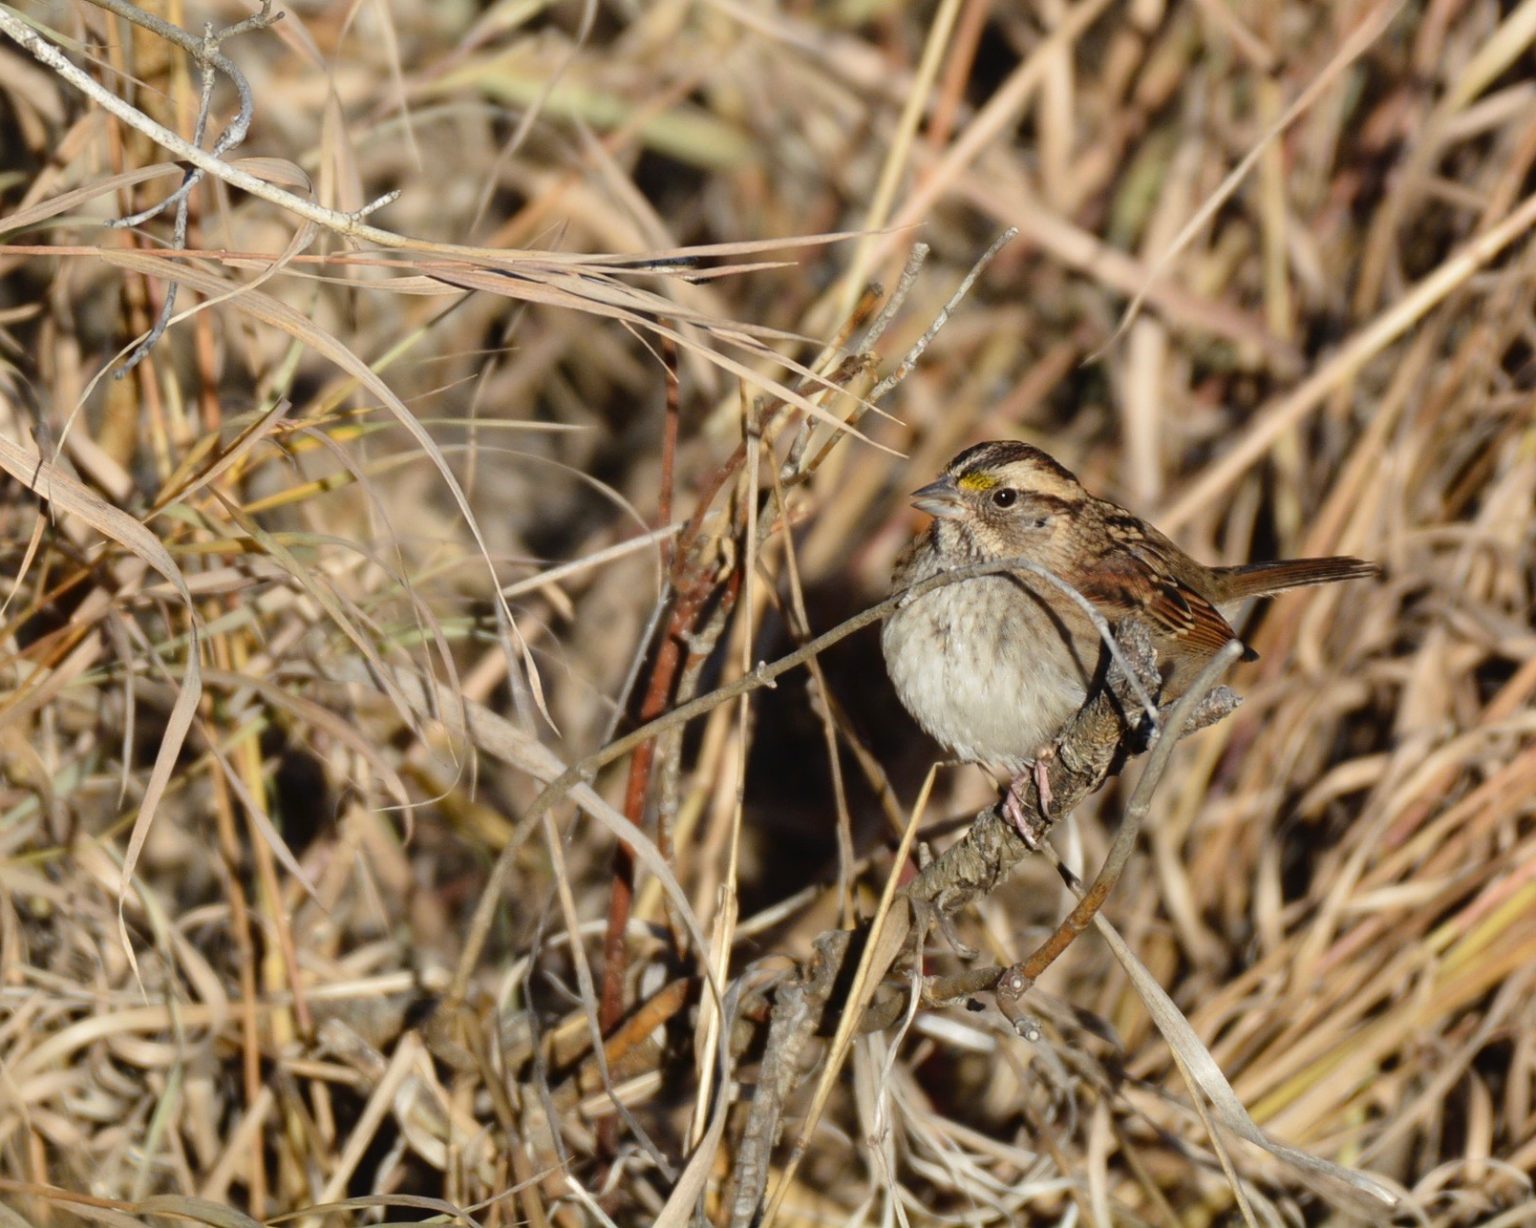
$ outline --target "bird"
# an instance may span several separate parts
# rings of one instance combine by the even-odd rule
[[[1208,660],[1237,637],[1221,608],[1303,586],[1370,577],[1380,573],[1376,564],[1353,557],[1308,558],[1212,567],[1198,562],[1151,524],[1126,509],[1087,491],[1074,474],[1043,450],[1027,443],[1005,440],[979,443],[955,455],[937,479],[911,494],[912,505],[934,518],[899,554],[892,576],[893,594],[958,567],[1020,559],[1039,565],[1069,585],[1099,612],[1112,629],[1133,617],[1145,627],[1157,652],[1163,703],[1186,691]],[[882,626],[882,651],[889,676],[905,709],[954,759],[980,765],[1008,783],[1004,809],[1030,843],[1022,807],[1022,789],[1032,773],[1043,810],[1052,802],[1045,772],[1056,740],[1104,681],[1109,657],[1093,619],[1071,596],[1037,575],[1020,570],[967,576],[899,601]],[[1257,657],[1245,644],[1244,659]]]

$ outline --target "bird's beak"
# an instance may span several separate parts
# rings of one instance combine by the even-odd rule
[[[934,517],[944,519],[956,519],[962,516],[965,506],[962,494],[951,477],[946,476],[913,492],[911,496],[912,506]]]

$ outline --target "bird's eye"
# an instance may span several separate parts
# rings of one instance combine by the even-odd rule
[[[1000,488],[993,493],[991,498],[994,505],[999,508],[1006,509],[1013,506],[1017,502],[1018,492],[1011,488]]]

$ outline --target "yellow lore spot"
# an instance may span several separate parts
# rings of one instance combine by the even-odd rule
[[[974,492],[983,492],[995,488],[999,483],[999,479],[995,476],[985,472],[978,471],[965,474],[958,479],[957,484],[962,489]]]

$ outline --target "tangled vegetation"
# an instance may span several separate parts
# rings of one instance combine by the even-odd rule
[[[373,4],[25,0],[0,8],[0,1070],[0,1225],[452,1222],[479,1224],[1536,1224],[1536,169],[1536,0],[956,0],[757,4],[744,0],[396,0]],[[943,767],[894,699],[870,624],[916,517],[905,498],[965,444],[1029,439],[1210,562],[1344,552],[1381,561],[1380,581],[1287,594],[1243,624],[1259,660],[1232,666],[1198,712],[1163,713],[1151,753],[1123,720],[1156,675],[1133,628],[1110,692],[1073,727],[1047,850],[1035,855],[988,809],[996,785],[976,769]]]

